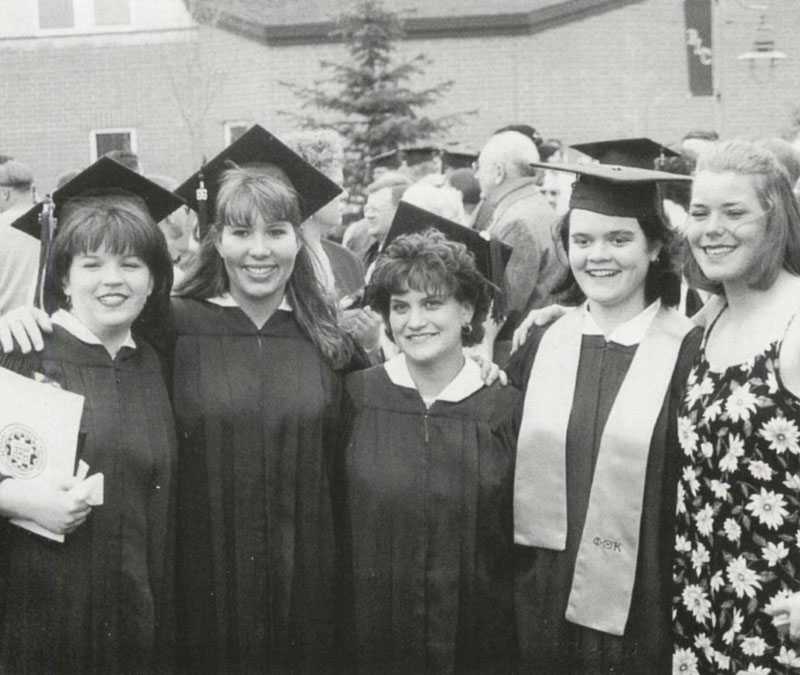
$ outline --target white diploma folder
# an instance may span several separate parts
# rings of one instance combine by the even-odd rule
[[[29,482],[33,490],[37,486],[72,477],[74,473],[81,417],[84,403],[84,397],[58,388],[49,384],[37,382],[0,367],[0,474]],[[10,519],[14,524],[53,540],[64,542],[64,536],[52,532],[31,521],[19,519]]]

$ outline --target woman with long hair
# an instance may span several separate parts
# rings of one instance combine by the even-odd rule
[[[173,275],[165,238],[155,223],[183,203],[173,195],[108,159],[102,159],[54,194],[59,224],[49,257],[50,271],[46,301],[56,309],[41,353],[0,355],[1,367],[85,397],[77,458],[104,477],[104,502],[92,509],[73,478],[51,486],[13,473],[0,476],[0,669],[3,673],[153,673],[171,669],[174,597],[174,492],[175,434],[170,404],[157,353],[144,339],[142,330],[150,322],[163,322]],[[8,521],[12,518],[27,520],[63,538],[62,544],[28,532]],[[40,449],[34,461],[47,463],[49,448]]]
[[[178,550],[178,616],[181,659],[185,672],[316,672],[333,667],[336,599],[334,580],[336,556],[331,468],[339,427],[341,370],[353,361],[357,348],[339,325],[336,302],[320,282],[299,224],[340,189],[258,126],[204,167],[214,218],[193,265],[173,299],[173,396],[179,439]],[[183,186],[197,184],[196,176]]]
[[[658,209],[657,182],[682,179],[663,173],[613,165],[543,165],[579,174],[559,233],[569,259],[571,296],[582,305],[550,325],[534,329],[506,367],[510,380],[526,391],[518,445],[514,497],[514,520],[517,551],[515,599],[523,673],[670,673],[670,568],[678,456],[675,413],[700,334],[674,307],[679,297],[679,277],[672,262],[671,231]]]
[[[675,551],[675,671],[690,673],[721,672],[781,673],[800,666],[796,648],[787,637],[800,638],[800,600],[798,595],[800,479],[800,322],[796,318],[800,303],[800,211],[786,172],[772,152],[752,142],[732,141],[720,143],[698,159],[686,231],[690,254],[685,265],[689,283],[716,294],[705,312],[707,327],[700,352],[690,374],[678,419],[682,464],[678,493]]]

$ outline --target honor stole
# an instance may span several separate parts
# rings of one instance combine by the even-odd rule
[[[635,578],[646,469],[653,430],[664,402],[684,337],[694,325],[674,310],[660,307],[639,345],[611,409],[601,439],[584,528],[581,537],[566,614],[568,621],[614,635],[624,635]],[[528,383],[518,444],[514,494],[515,541],[519,544],[562,551],[566,549],[567,523],[566,479],[566,435],[573,404],[582,341],[583,311],[573,311],[555,322],[542,337]]]

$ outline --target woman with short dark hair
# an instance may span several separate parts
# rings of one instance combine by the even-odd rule
[[[670,612],[671,590],[671,554],[678,455],[675,413],[701,335],[674,307],[679,297],[679,279],[671,258],[671,230],[659,213],[657,183],[683,177],[620,166],[548,164],[544,166],[578,173],[560,235],[569,260],[572,300],[582,305],[546,327],[535,328],[506,367],[510,380],[526,391],[517,455],[514,497],[514,517],[517,552],[515,599],[523,672],[552,674],[668,674],[671,670]]]
[[[368,302],[381,313],[400,354],[384,364],[349,376],[346,385],[349,409],[344,458],[347,544],[345,559],[350,618],[344,634],[353,652],[357,673],[510,673],[516,654],[511,588],[511,490],[520,396],[516,389],[484,385],[478,365],[463,355],[463,347],[478,342],[490,300],[490,285],[463,244],[451,242],[438,232],[402,235],[390,243],[379,257],[367,291]]]
[[[100,160],[101,192],[86,190],[86,172],[75,179],[84,186],[80,193],[62,201],[55,192],[58,226],[49,258],[52,267],[45,301],[55,307],[53,332],[44,337],[44,352],[0,355],[1,367],[85,397],[77,458],[104,477],[104,502],[92,509],[77,480],[67,476],[61,484],[36,483],[16,474],[0,476],[0,673],[153,673],[171,669],[174,598],[174,469],[176,445],[172,413],[159,358],[142,334],[149,324],[164,321],[173,273],[165,239],[155,223],[183,203],[173,195],[108,160]],[[8,523],[7,517],[27,520],[65,539],[59,544]],[[166,209],[153,208],[148,189],[167,204]],[[38,459],[46,463],[48,447]],[[116,184],[110,174],[123,174]],[[63,189],[68,193],[75,188],[68,183]]]

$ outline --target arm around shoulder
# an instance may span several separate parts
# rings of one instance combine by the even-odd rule
[[[0,318],[0,348],[6,353],[17,351],[28,354],[31,350],[40,351],[44,348],[42,333],[48,333],[52,331],[52,324],[47,313],[40,309],[30,306],[22,306],[9,311]]]

